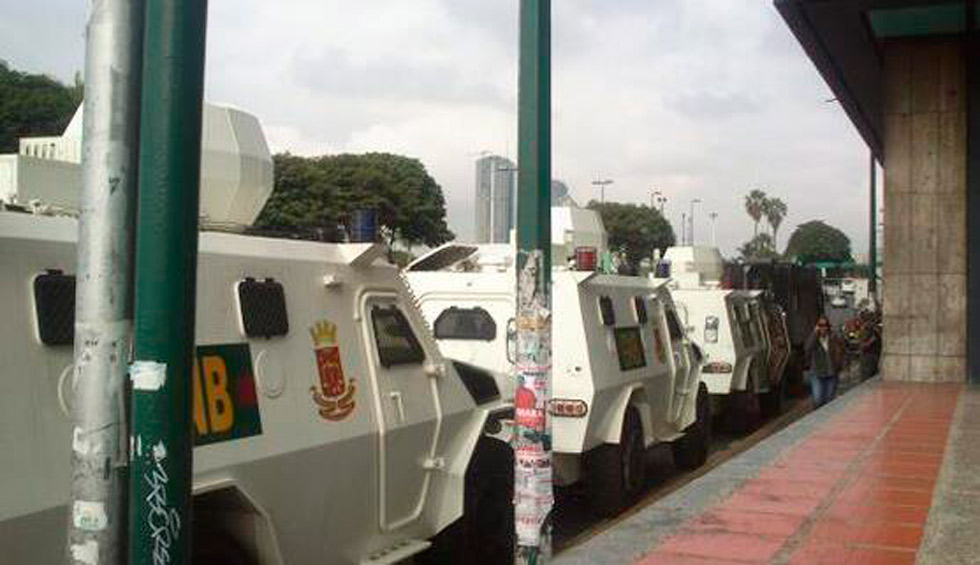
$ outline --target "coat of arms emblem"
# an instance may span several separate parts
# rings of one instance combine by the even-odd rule
[[[319,320],[310,330],[319,378],[319,389],[315,386],[310,387],[311,395],[321,417],[331,421],[341,421],[352,413],[355,407],[355,381],[344,376],[337,339],[337,326],[329,322]]]

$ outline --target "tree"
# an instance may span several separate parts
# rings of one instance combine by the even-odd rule
[[[422,244],[434,247],[454,238],[446,223],[445,201],[441,189],[419,160],[387,153],[347,154],[306,158],[287,154],[274,155],[275,173],[274,192],[256,222],[257,227],[281,230],[321,230],[334,234],[338,224],[347,222],[352,212],[359,209],[375,209],[382,234],[390,245],[397,241],[409,246]]]
[[[60,135],[68,124],[82,99],[82,84],[77,76],[75,86],[67,86],[47,76],[20,72],[12,69],[4,62],[0,60],[0,153],[14,153],[18,151],[19,139],[23,137]]]
[[[601,204],[594,200],[589,202],[588,207],[599,212],[608,235],[610,250],[621,254],[625,261],[630,272],[637,273],[641,260],[652,257],[656,249],[664,250],[675,244],[675,235],[671,226],[657,209],[642,205],[608,202]]]
[[[738,249],[741,260],[749,262],[767,260],[778,258],[778,254],[775,250],[772,238],[769,234],[763,233],[757,235]]]
[[[754,222],[754,237],[758,235],[758,226],[763,216],[763,213],[766,205],[767,199],[765,192],[754,188],[745,198],[745,209]]]
[[[780,198],[767,199],[764,211],[765,216],[772,229],[772,247],[774,250],[778,248],[778,231],[788,211],[788,206]]]
[[[785,254],[805,264],[817,262],[837,262],[844,263],[853,261],[851,254],[851,244],[849,238],[841,231],[821,221],[812,221],[799,225],[790,237]]]

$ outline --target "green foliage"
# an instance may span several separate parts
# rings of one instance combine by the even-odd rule
[[[281,230],[325,229],[329,234],[340,223],[345,223],[352,211],[359,209],[377,209],[379,224],[389,244],[398,241],[408,245],[436,246],[454,238],[446,223],[445,203],[441,188],[429,174],[419,160],[387,153],[347,154],[306,158],[287,154],[274,155],[275,187],[272,195],[256,222],[257,227]]]
[[[775,251],[773,239],[769,234],[762,233],[757,235],[738,249],[740,257],[743,261],[755,261],[768,260],[778,258],[779,254]]]
[[[588,203],[588,208],[599,211],[609,239],[609,249],[622,255],[631,272],[637,272],[640,263],[643,259],[652,257],[655,249],[663,250],[675,244],[675,235],[671,226],[663,217],[658,210],[645,205],[628,204],[612,202],[601,204],[594,200]]]
[[[75,86],[67,86],[51,78],[41,75],[25,73],[11,69],[0,59],[0,153],[14,153],[18,151],[19,138],[23,137],[60,135],[69,122],[82,99],[83,86],[77,76]]]
[[[788,212],[788,207],[785,202],[778,198],[770,198],[765,200],[764,210],[764,214],[768,222],[772,229],[772,246],[774,250],[777,248],[778,242],[777,238],[779,228]]]
[[[744,206],[746,211],[754,223],[753,238],[742,247],[747,250],[759,252],[764,250],[756,240],[759,236],[759,224],[764,218],[771,228],[771,236],[768,240],[769,248],[775,252],[778,243],[777,238],[779,229],[788,212],[788,205],[779,198],[770,198],[763,190],[753,189],[745,198]]]
[[[809,264],[817,262],[834,262],[847,263],[852,261],[850,240],[843,232],[821,221],[812,221],[799,225],[791,236],[786,249],[785,255],[805,264]]]
[[[758,236],[758,225],[762,218],[766,206],[767,198],[765,192],[754,188],[745,198],[745,209],[754,222],[754,236]]]

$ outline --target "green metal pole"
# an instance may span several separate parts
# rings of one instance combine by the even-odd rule
[[[190,389],[194,336],[203,86],[207,0],[147,0],[143,71],[138,219],[136,244],[134,361],[130,369],[132,422],[130,436],[131,463],[130,482],[130,565],[181,565],[190,563],[190,503],[192,472],[192,397]]]
[[[519,132],[517,294],[517,347],[515,409],[515,525],[517,537],[516,563],[527,565],[544,562],[551,554],[550,513],[553,506],[551,434],[547,411],[550,394],[551,368],[551,276],[550,205],[551,169],[550,0],[521,0],[520,14]]]
[[[870,269],[869,290],[872,302],[876,303],[878,299],[877,288],[877,230],[878,226],[877,197],[877,165],[875,156],[873,151],[871,151],[870,158],[870,206],[869,257]]]

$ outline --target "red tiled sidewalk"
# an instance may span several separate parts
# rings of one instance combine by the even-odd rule
[[[638,565],[814,564],[867,565],[914,564],[943,458],[946,441],[961,386],[884,383],[868,393],[763,469],[758,477],[743,484],[725,500],[689,522],[640,561]]]

